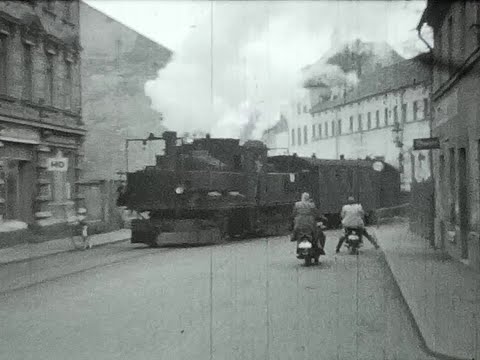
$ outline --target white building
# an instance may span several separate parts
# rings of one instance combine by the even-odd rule
[[[342,155],[347,159],[370,158],[381,158],[401,170],[403,190],[409,191],[413,177],[419,182],[430,176],[430,168],[428,152],[412,151],[413,139],[430,137],[430,97],[431,73],[428,67],[423,61],[429,55],[423,54],[411,59],[402,61],[392,66],[381,68],[377,71],[362,78],[354,90],[342,96],[340,92],[322,85],[304,89],[292,106],[288,120],[290,153],[296,153],[300,156],[310,156],[314,153],[318,158],[337,159]],[[317,103],[312,105],[318,99]]]

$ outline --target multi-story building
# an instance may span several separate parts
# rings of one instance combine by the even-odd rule
[[[480,70],[480,3],[473,1],[461,1],[449,2],[429,0],[418,28],[420,32],[425,22],[433,28],[434,38],[434,68],[432,98],[434,113],[432,124],[432,135],[439,138],[440,148],[434,154],[434,170],[436,207],[435,230],[437,245],[454,257],[470,263],[474,268],[480,269],[480,248],[479,244],[480,222],[480,126],[480,111],[479,107],[480,91],[480,79],[478,75]]]
[[[79,1],[0,1],[0,219],[1,245],[20,237],[24,239],[27,225],[37,225],[32,228],[50,229],[66,222],[66,214],[74,209],[77,198],[76,182],[79,177],[82,160],[82,143],[86,131],[82,123],[81,108],[81,82],[80,78],[81,52],[79,37]]]
[[[264,144],[268,147],[270,156],[281,155],[288,154],[289,150],[288,128],[288,124],[287,120],[282,113],[278,122],[272,127],[264,131],[261,139]]]
[[[290,145],[291,151],[303,156],[315,155],[320,158],[337,159],[342,156],[348,159],[369,158],[380,158],[400,169],[402,176],[402,186],[405,191],[409,191],[412,180],[421,181],[431,176],[428,152],[422,151],[413,151],[413,139],[430,137],[430,119],[429,104],[431,81],[431,71],[425,60],[430,55],[422,54],[415,58],[401,61],[393,65],[380,68],[361,77],[353,91],[345,92],[330,88],[326,84],[318,83],[305,89],[304,93],[294,105],[289,119]]]
[[[163,46],[149,39],[83,2],[80,2],[80,20],[81,30],[80,35],[83,49],[82,56],[82,102],[83,118],[88,131],[85,142],[85,179],[114,179],[118,171],[125,171],[126,164],[125,151],[125,138],[146,138],[150,132],[160,136],[163,131],[161,114],[151,109],[151,100],[145,93],[145,84],[148,80],[156,78],[158,71],[166,65],[172,56],[172,52]],[[154,161],[155,152],[162,144],[151,142],[143,152],[141,143],[131,143],[129,151],[129,170],[145,166],[147,161]]]

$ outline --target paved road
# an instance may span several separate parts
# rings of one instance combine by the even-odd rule
[[[280,359],[369,359],[431,359],[420,348],[419,341],[381,253],[366,246],[359,257],[343,254],[325,257],[321,266],[306,268],[294,256],[294,246],[285,238],[272,238],[223,246],[185,249],[159,249],[137,248],[127,243],[117,244],[80,253],[62,254],[24,264],[17,264],[0,268],[0,280],[6,281],[6,289],[31,283],[28,279],[40,280],[59,275],[58,279],[15,290],[2,292],[0,300],[0,313],[2,332],[0,339],[0,359],[156,359],[206,359],[231,360]],[[328,252],[333,255],[335,235],[328,234]],[[11,281],[19,271],[20,282]]]

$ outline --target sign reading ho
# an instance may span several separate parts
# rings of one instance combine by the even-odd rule
[[[47,167],[48,171],[66,172],[68,169],[68,158],[49,158],[47,161]]]
[[[413,149],[416,150],[422,150],[439,149],[440,147],[440,142],[438,137],[434,137],[436,138],[426,138],[414,139]]]

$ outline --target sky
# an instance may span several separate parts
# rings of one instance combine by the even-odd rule
[[[175,56],[166,67],[158,72],[158,77],[145,83],[145,92],[152,100],[152,108],[163,113],[165,126],[180,133],[208,132],[216,137],[236,137],[248,127],[253,130],[247,135],[252,138],[259,138],[263,130],[274,125],[279,117],[279,113],[300,89],[300,69],[316,61],[333,46],[332,37],[334,30],[341,41],[348,41],[358,38],[367,41],[387,42],[401,55],[408,58],[427,50],[417,36],[415,29],[425,5],[425,1],[232,1],[97,0],[86,0],[85,2],[173,51]]]

